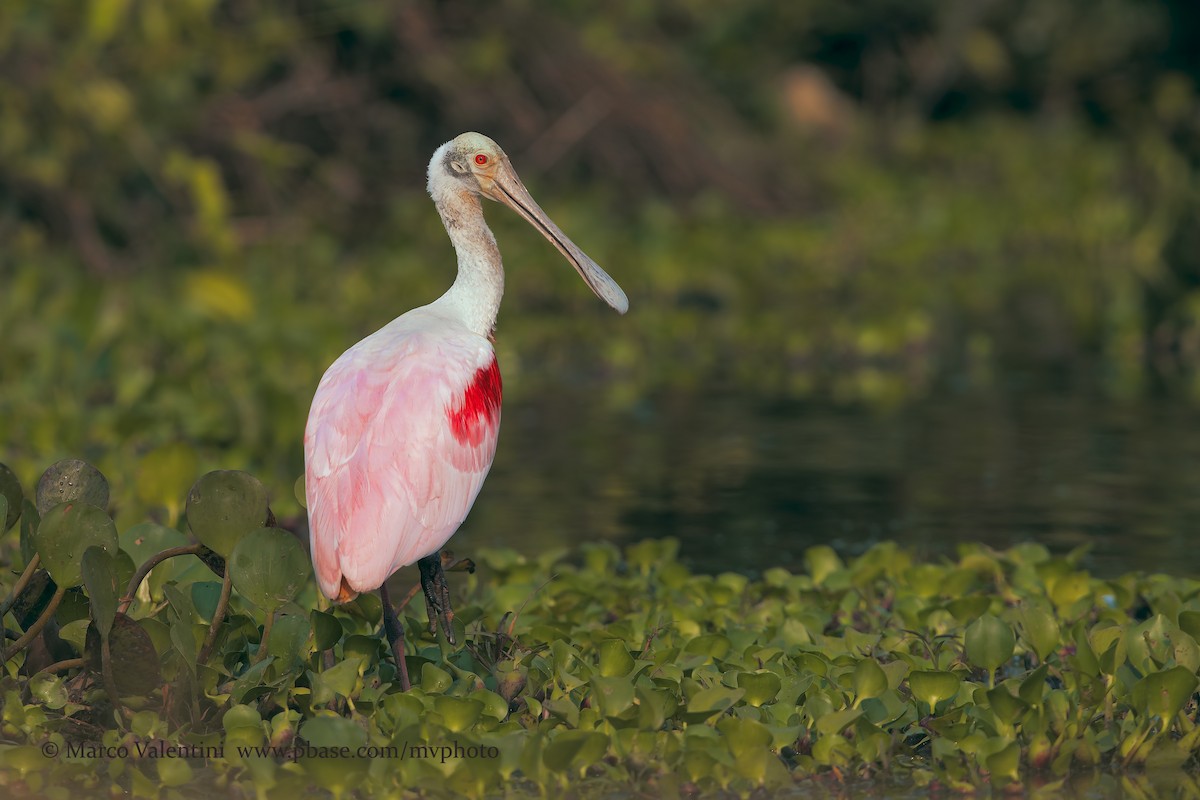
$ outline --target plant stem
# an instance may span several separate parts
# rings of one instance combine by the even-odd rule
[[[151,570],[159,564],[168,559],[176,556],[192,554],[197,555],[201,552],[202,544],[197,544],[184,545],[161,551],[150,558],[136,571],[130,582],[118,608],[118,613],[126,613],[132,601],[142,582]]]
[[[232,588],[230,567],[227,560],[224,572],[220,596],[212,617],[209,630],[197,658],[197,664],[203,664],[207,662],[217,637],[220,625],[222,623],[227,610]]]
[[[40,554],[35,554],[19,577],[10,594],[0,606],[0,617],[3,617],[9,611],[26,587],[40,563]]]
[[[39,673],[55,673],[86,666],[86,658],[79,657],[56,662],[39,670]]]
[[[65,595],[66,587],[59,586],[41,615],[10,648],[6,649],[0,659],[0,663],[5,663],[30,644],[41,631],[53,615]]]
[[[111,652],[109,636],[103,635],[101,641],[101,662],[103,679],[106,691],[115,710],[123,715],[124,709],[120,701],[112,668]]]
[[[276,613],[275,611],[270,611],[267,615],[264,624],[263,631],[258,651],[252,663],[255,664],[264,659],[267,653],[268,644]]]

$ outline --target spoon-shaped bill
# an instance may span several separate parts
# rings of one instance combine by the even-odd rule
[[[594,293],[622,315],[628,310],[628,299],[624,292],[614,280],[594,261],[575,245],[545,213],[533,199],[506,159],[498,168],[493,180],[482,189],[487,196],[512,208],[543,234],[572,264]]]

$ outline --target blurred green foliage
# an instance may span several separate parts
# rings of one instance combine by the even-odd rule
[[[686,389],[722,379],[769,396],[834,391],[840,399],[891,402],[923,393],[942,375],[1012,358],[1055,366],[1098,355],[1125,390],[1140,385],[1146,363],[1183,363],[1200,350],[1200,268],[1186,242],[1198,213],[1195,14],[1185,2],[933,4],[727,3],[698,7],[618,2],[598,16],[581,3],[540,10],[521,3],[392,4],[373,0],[288,2],[91,0],[13,0],[0,10],[0,421],[6,458],[27,481],[47,459],[82,453],[109,470],[140,463],[147,472],[244,465],[265,475],[276,499],[290,497],[306,408],[321,371],[341,350],[401,312],[432,299],[450,283],[453,258],[423,190],[424,162],[435,145],[468,127],[500,139],[553,217],[628,289],[634,311],[620,322],[604,316],[551,251],[509,214],[492,215],[510,271],[498,339],[510,397],[597,371],[616,407],[663,386]],[[175,518],[176,484],[118,498],[131,515],[158,504]]]

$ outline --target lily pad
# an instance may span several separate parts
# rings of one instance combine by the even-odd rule
[[[35,542],[43,564],[55,582],[61,586],[74,587],[82,582],[81,566],[83,553],[91,546],[98,546],[114,555],[118,549],[118,539],[114,523],[103,509],[87,503],[74,501],[52,507],[45,512],[38,527]]]
[[[228,558],[241,538],[250,532],[263,527],[269,517],[267,490],[257,479],[245,472],[233,470],[222,470],[208,473],[194,484],[188,494],[186,512],[189,526],[199,540],[224,558]]]
[[[244,597],[262,609],[272,612],[292,600],[310,579],[312,572],[309,557],[296,537],[287,531],[276,528],[262,528],[245,534],[234,548],[230,560],[231,578],[235,589]]]

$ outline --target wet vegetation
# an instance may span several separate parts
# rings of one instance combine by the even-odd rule
[[[1089,574],[1081,553],[1030,545],[995,552],[966,541],[947,559],[881,542],[852,559],[822,546],[788,558],[805,567],[698,575],[672,541],[601,543],[618,525],[578,519],[579,492],[621,493],[603,477],[628,472],[647,485],[671,483],[698,505],[714,481],[753,478],[743,438],[700,440],[676,430],[665,456],[651,437],[606,435],[572,415],[571,461],[501,448],[498,471],[545,459],[556,474],[553,492],[510,482],[527,507],[482,502],[473,520],[519,509],[526,530],[511,549],[469,552],[477,572],[453,574],[461,649],[428,637],[421,612],[406,611],[414,692],[399,694],[378,628],[378,598],[327,608],[306,573],[300,436],[319,373],[349,344],[447,287],[454,260],[422,185],[433,147],[467,128],[494,136],[553,219],[628,290],[631,314],[614,319],[516,218],[488,209],[509,269],[497,340],[509,410],[548,390],[635,424],[656,397],[706,402],[716,388],[793,414],[798,402],[887,410],[964,387],[984,394],[1018,376],[1088,375],[1091,396],[1129,403],[1158,392],[1194,402],[1200,338],[1200,19],[1189,0],[962,4],[754,0],[722,4],[562,4],[552,12],[526,3],[188,0],[183,2],[7,0],[0,9],[0,462],[0,599],[4,613],[0,785],[15,796],[355,793],[483,794],[512,781],[514,794],[730,792],[867,785],[1066,791],[1079,779],[1141,796],[1162,787],[1196,796],[1200,584],[1181,576]],[[1146,480],[1187,486],[1193,453],[1182,445]],[[735,517],[711,536],[747,540],[749,528]],[[271,744],[274,755],[243,755],[235,748]],[[377,748],[348,759],[321,748]],[[1151,532],[1168,538],[1184,508]],[[174,746],[195,757],[150,758]],[[1113,493],[1105,473],[1087,491]],[[475,755],[419,749],[459,745]]]
[[[0,783],[10,797],[35,796],[67,787],[92,793],[171,797],[197,792],[241,784],[264,796],[327,790],[337,796],[406,791],[482,798],[509,783],[508,794],[644,792],[673,796],[721,790],[741,794],[851,776],[967,791],[1016,789],[1035,779],[1041,792],[1059,793],[1070,776],[1117,772],[1129,791],[1153,791],[1141,768],[1197,792],[1191,776],[1200,748],[1195,699],[1200,665],[1200,581],[1134,574],[1103,581],[1035,544],[1000,552],[965,545],[956,559],[922,563],[894,545],[880,545],[846,564],[830,547],[811,548],[801,574],[771,568],[757,581],[735,573],[695,575],[676,561],[676,541],[592,545],[528,558],[508,549],[480,551],[454,622],[459,649],[431,636],[423,620],[401,615],[416,649],[407,659],[415,688],[399,693],[374,594],[334,609],[319,601],[303,548],[292,534],[274,527],[263,486],[245,472],[210,472],[191,487],[182,530],[148,522],[119,531],[103,508],[110,492],[102,474],[82,461],[52,465],[29,498],[4,466],[0,514],[20,537],[5,537],[21,576],[3,581],[4,609],[24,632],[6,630]]]

